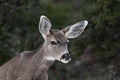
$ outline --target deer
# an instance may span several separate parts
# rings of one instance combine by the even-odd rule
[[[79,36],[84,30],[88,23],[86,20],[78,22],[65,28],[60,30],[56,29],[51,29],[51,25],[52,27],[50,20],[44,15],[43,14],[40,18],[39,25],[39,31],[41,34],[44,40],[44,42],[39,48],[32,51],[24,51],[18,54],[10,60],[4,64],[0,67],[0,80],[48,80],[48,76],[47,72],[49,68],[53,63],[56,59],[57,60],[63,63],[67,63],[71,61],[71,56],[68,50],[68,47],[69,39],[75,38]]]

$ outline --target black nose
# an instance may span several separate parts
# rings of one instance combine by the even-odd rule
[[[71,59],[71,55],[68,53],[66,54],[65,54],[61,57],[67,61]]]

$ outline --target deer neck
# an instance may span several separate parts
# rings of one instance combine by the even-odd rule
[[[54,61],[55,60],[51,58],[50,60],[50,56],[47,54],[49,54],[46,48],[46,44],[45,43],[40,47],[42,48],[38,49],[37,53],[34,55],[33,60],[33,64],[37,66],[39,66],[40,69],[48,70],[50,66],[51,66]],[[35,64],[38,62],[40,64]]]

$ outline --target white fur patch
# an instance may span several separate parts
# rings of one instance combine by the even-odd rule
[[[50,56],[48,56],[44,58],[50,61],[54,61],[56,59]]]
[[[85,28],[88,24],[88,21],[87,20],[83,21],[85,22]]]
[[[66,63],[70,62],[71,60],[71,59],[67,61],[63,59],[62,58],[61,62]]]

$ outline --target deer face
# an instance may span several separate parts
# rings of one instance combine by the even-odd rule
[[[46,43],[47,41],[48,48],[49,49],[47,49],[50,55],[51,56],[57,60],[62,61],[64,63],[66,63],[70,61],[71,59],[69,52],[67,48],[68,48],[67,43],[68,45],[68,41],[64,34],[65,33],[61,30],[51,30],[50,33],[50,35],[48,35],[47,39]]]
[[[69,41],[68,39],[71,38],[75,38],[79,36],[84,30],[88,23],[87,21],[82,21],[75,24],[67,27],[61,30],[51,30],[51,23],[49,19],[45,16],[41,16],[39,26],[39,30],[43,37],[45,41],[45,50],[47,54],[46,57],[48,60],[56,60],[60,61],[64,63],[68,63],[71,59],[71,57],[68,50],[68,45],[67,45]]]

